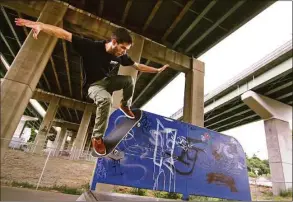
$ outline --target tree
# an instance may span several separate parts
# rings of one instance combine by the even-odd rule
[[[250,158],[246,155],[247,168],[249,173],[251,173],[250,176],[259,175],[265,175],[270,173],[269,165],[269,161],[267,160],[262,160],[260,159],[254,154],[252,158]]]
[[[37,134],[34,127],[32,127],[31,130],[31,134],[29,139],[28,142],[34,142],[35,138]]]

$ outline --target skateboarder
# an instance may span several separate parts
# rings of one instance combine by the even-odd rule
[[[134,115],[130,108],[130,103],[134,90],[134,81],[131,76],[117,75],[119,66],[133,66],[136,70],[149,73],[158,73],[163,71],[170,65],[165,65],[160,68],[155,68],[135,62],[127,55],[127,51],[131,48],[133,42],[132,38],[127,30],[123,28],[117,28],[113,33],[111,37],[108,41],[95,41],[77,36],[61,28],[51,25],[39,22],[35,22],[20,18],[16,18],[15,21],[16,25],[32,28],[34,38],[37,39],[39,32],[41,31],[59,38],[64,39],[72,43],[74,50],[78,52],[82,56],[83,72],[84,81],[83,86],[85,92],[88,92],[88,97],[92,99],[97,106],[95,123],[92,135],[92,145],[95,152],[99,155],[106,155],[106,149],[103,141],[103,137],[107,127],[112,103],[112,98],[111,94],[115,91],[123,89],[123,99],[121,100],[120,109],[126,116],[133,119]]]

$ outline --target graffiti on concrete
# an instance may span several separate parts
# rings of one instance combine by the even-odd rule
[[[186,195],[192,194],[239,200],[251,200],[246,166],[245,161],[245,155],[241,146],[234,138],[220,134],[216,132],[160,116],[147,112],[143,112],[142,118],[138,124],[132,128],[117,147],[117,150],[124,153],[124,157],[118,161],[110,158],[102,158],[97,161],[96,172],[93,180],[92,187],[93,189],[96,182],[121,185],[147,189],[181,193]],[[106,135],[114,128],[121,124],[126,117],[118,110],[111,115]]]
[[[224,185],[230,188],[231,192],[237,192],[236,185],[235,187],[235,182],[233,178],[220,173],[208,173],[207,175],[207,179],[208,183],[215,183],[217,185]]]

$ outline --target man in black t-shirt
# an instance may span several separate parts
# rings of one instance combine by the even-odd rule
[[[34,38],[36,39],[40,31],[41,31],[59,38],[72,42],[73,47],[82,57],[84,82],[83,87],[88,93],[88,97],[92,99],[97,106],[95,122],[92,138],[92,143],[94,151],[99,155],[103,155],[106,154],[106,149],[103,141],[103,137],[107,127],[112,103],[112,92],[123,89],[123,98],[121,101],[120,110],[128,117],[133,119],[134,115],[130,108],[130,104],[134,89],[134,81],[131,76],[117,75],[118,69],[120,65],[125,66],[131,66],[139,71],[151,73],[158,73],[164,71],[168,66],[167,64],[160,68],[155,68],[142,64],[133,61],[126,53],[132,46],[132,38],[126,29],[120,28],[114,31],[109,41],[95,41],[77,36],[61,28],[51,25],[39,22],[35,22],[19,18],[16,18],[15,21],[17,26],[24,26],[32,28]]]

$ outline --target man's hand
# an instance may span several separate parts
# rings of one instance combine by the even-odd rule
[[[167,64],[162,67],[158,69],[158,73],[162,72],[163,71],[168,67],[170,66]]]
[[[137,70],[142,72],[153,73],[159,73],[163,71],[168,67],[170,66],[167,64],[160,68],[156,68],[148,66],[143,64],[136,63],[132,66]]]
[[[35,22],[28,20],[20,18],[15,18],[15,22],[17,26],[25,26],[31,28],[32,28],[33,34],[33,36],[36,40],[39,33],[42,29],[42,23],[36,22]]]

